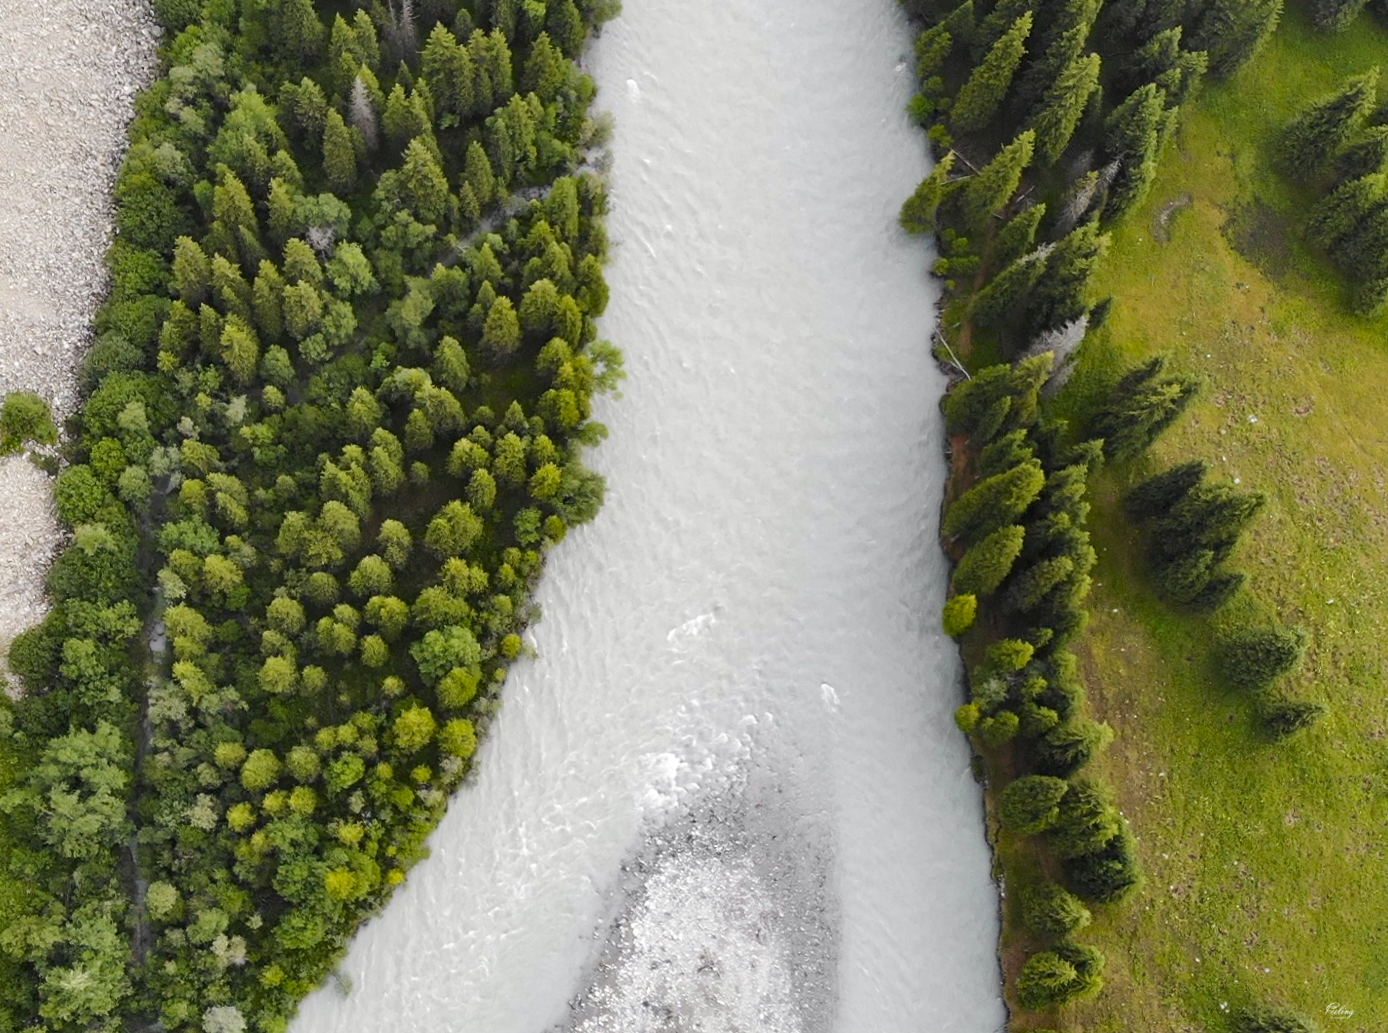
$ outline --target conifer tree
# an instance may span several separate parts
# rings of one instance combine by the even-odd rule
[[[982,58],[1015,24],[1024,14],[1034,12],[1038,0],[998,0],[992,10],[978,23],[971,40],[972,51],[976,61]]]
[[[1149,477],[1135,485],[1123,499],[1123,507],[1128,516],[1135,521],[1144,522],[1163,517],[1198,485],[1202,483],[1209,469],[1209,465],[1203,458],[1183,463]]]
[[[1313,20],[1317,27],[1323,31],[1337,33],[1346,30],[1362,11],[1366,5],[1367,0],[1314,0],[1311,10]]]
[[[1370,175],[1384,172],[1388,165],[1388,126],[1371,126],[1360,139],[1343,150],[1335,163],[1335,176],[1341,184]]]
[[[1089,306],[1089,282],[1108,246],[1109,236],[1099,232],[1097,220],[1092,220],[1073,230],[1058,242],[1048,258],[1045,271],[1031,293],[1025,319],[1029,333],[1035,335],[1053,327],[1061,326],[1083,317]]]
[[[1072,575],[1075,569],[1075,563],[1071,557],[1064,555],[1041,560],[1016,575],[1004,601],[1006,609],[1024,614],[1035,610],[1042,602],[1046,595]]]
[[[1212,0],[1189,34],[1187,45],[1194,50],[1204,51],[1209,55],[1209,74],[1221,79],[1230,77],[1259,51],[1278,26],[1283,8],[1283,0]]]
[[[987,328],[1000,325],[1016,312],[1021,301],[1026,297],[1045,271],[1048,257],[1052,249],[1048,246],[1036,249],[1013,262],[997,274],[972,300],[969,310],[970,321],[980,327]]]
[[[999,109],[1015,73],[1026,51],[1025,43],[1031,32],[1033,23],[1033,13],[1028,10],[1020,16],[992,47],[984,59],[974,70],[957,95],[950,111],[950,124],[958,134],[976,132],[990,123]]]
[[[978,31],[978,27],[973,0],[965,0],[965,2],[952,10],[939,24],[951,36],[955,47],[964,46],[973,48]]]
[[[1089,22],[1077,25],[1055,37],[1040,54],[1024,65],[1015,87],[1015,110],[1025,114],[1033,112],[1064,69],[1085,53],[1085,45],[1093,26]]]
[[[1024,528],[1015,524],[1000,528],[982,539],[965,553],[954,573],[952,585],[956,594],[970,594],[982,598],[992,594],[1009,574],[1022,550],[1025,537]]]
[[[1156,175],[1157,163],[1165,132],[1168,127],[1165,93],[1153,83],[1148,83],[1133,92],[1110,114],[1105,124],[1105,152],[1120,162],[1104,211],[1107,218],[1115,218],[1142,200]]]
[[[322,143],[324,172],[332,189],[340,193],[350,193],[355,187],[357,176],[357,158],[351,132],[340,114],[335,109],[327,113]]]
[[[929,175],[923,179],[911,197],[904,203],[899,216],[900,225],[910,233],[919,234],[933,232],[936,227],[936,213],[950,182],[949,175],[957,157],[955,151],[950,151],[939,159]]]
[[[1104,439],[1104,454],[1111,460],[1131,459],[1142,452],[1179,417],[1199,390],[1201,384],[1196,378],[1177,376],[1161,378],[1166,362],[1165,355],[1158,355],[1146,364],[1131,371],[1120,380],[1109,400],[1096,413],[1092,425],[1093,434]]]
[[[1246,628],[1228,635],[1220,644],[1219,657],[1221,667],[1226,677],[1237,687],[1251,691],[1265,689],[1296,667],[1304,655],[1308,639],[1305,631],[1298,627],[1271,625],[1260,628]]]
[[[942,529],[948,538],[961,538],[969,542],[976,542],[997,530],[1014,522],[1040,493],[1045,481],[1039,462],[1033,460],[981,481],[954,501],[947,510]]]
[[[1024,429],[1017,429],[994,440],[980,450],[975,466],[979,477],[985,477],[1005,471],[1033,457],[1036,453],[1029,439],[1028,431]]]
[[[1046,203],[1038,203],[1023,210],[1003,225],[995,237],[988,253],[989,262],[995,268],[1003,269],[1033,249],[1037,230],[1044,219],[1047,209]]]
[[[1327,709],[1324,704],[1303,700],[1291,700],[1278,698],[1265,704],[1261,707],[1260,720],[1264,728],[1273,739],[1278,740],[1289,737],[1299,731],[1311,726],[1323,716]]]
[[[1349,237],[1371,214],[1382,206],[1388,191],[1388,177],[1382,172],[1374,172],[1345,183],[1315,203],[1309,213],[1306,230],[1308,238],[1316,245],[1333,250],[1340,242]]]
[[[1359,278],[1374,278],[1388,274],[1388,208],[1379,205],[1360,218],[1356,224],[1338,241],[1332,251],[1332,257],[1344,269]]]
[[[1056,884],[1049,883],[1024,890],[1021,897],[1023,920],[1028,929],[1039,935],[1052,938],[1063,938],[1087,925],[1091,919],[1090,913],[1078,898]]]
[[[1348,79],[1336,93],[1315,102],[1302,111],[1283,132],[1279,148],[1279,163],[1289,175],[1304,180],[1313,177],[1332,161],[1357,132],[1375,106],[1378,69],[1374,68],[1365,74]]]
[[[938,24],[925,30],[918,35],[915,45],[915,54],[917,61],[917,76],[923,82],[940,73],[946,60],[953,49],[954,38],[944,24]]]
[[[1261,493],[1241,491],[1226,482],[1196,486],[1163,517],[1153,522],[1151,548],[1159,567],[1167,565],[1182,557],[1204,550],[1212,551],[1214,562],[1222,562],[1229,556],[1243,531],[1262,508],[1266,500]]]
[[[999,796],[1000,821],[1004,828],[1020,834],[1031,835],[1046,831],[1060,818],[1060,803],[1071,788],[1065,780],[1043,775],[1025,775],[1008,784]]]
[[[1009,202],[1032,158],[1035,142],[1035,132],[1027,129],[999,151],[991,161],[966,181],[960,193],[962,210],[967,224],[975,230],[982,231],[990,217]]]
[[[1064,68],[1044,95],[1038,110],[1028,124],[1037,132],[1037,157],[1042,164],[1049,165],[1057,161],[1068,145],[1085,113],[1091,96],[1098,87],[1101,61],[1099,54],[1091,53],[1076,59]]]

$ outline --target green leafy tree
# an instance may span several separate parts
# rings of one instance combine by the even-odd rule
[[[1304,180],[1315,176],[1331,162],[1358,131],[1375,107],[1378,69],[1374,68],[1364,74],[1349,78],[1335,94],[1319,99],[1308,106],[1286,127],[1279,140],[1278,159],[1281,166],[1290,176]]]
[[[437,723],[431,711],[422,705],[413,705],[401,711],[392,725],[392,741],[397,749],[407,754],[416,752],[432,741],[437,730]]]
[[[973,624],[977,615],[978,605],[977,596],[970,594],[958,594],[949,599],[943,608],[942,619],[943,631],[952,638],[957,638],[966,632]]]
[[[57,444],[58,432],[47,401],[32,392],[14,391],[6,395],[0,410],[0,455],[16,453],[27,443],[50,445]]]
[[[961,133],[975,132],[987,126],[996,115],[1026,51],[1025,45],[1033,26],[1033,13],[1029,10],[1019,16],[992,47],[961,88],[950,111],[950,122],[955,131]]]
[[[263,748],[252,751],[241,768],[240,780],[243,787],[249,791],[260,792],[270,788],[279,778],[282,766],[278,758],[272,750]]]

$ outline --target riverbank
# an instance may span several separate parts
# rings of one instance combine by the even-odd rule
[[[1109,326],[1094,339],[1062,407],[1077,412],[1112,370],[1162,351],[1209,380],[1205,394],[1154,451],[1151,469],[1203,455],[1221,475],[1268,493],[1271,501],[1238,550],[1236,564],[1249,572],[1257,597],[1231,603],[1229,618],[1273,617],[1308,628],[1312,643],[1290,690],[1329,706],[1319,726],[1277,746],[1263,741],[1248,702],[1224,684],[1212,662],[1209,623],[1174,613],[1154,598],[1141,571],[1131,531],[1117,512],[1117,496],[1138,470],[1114,469],[1096,484],[1094,522],[1099,555],[1086,660],[1096,707],[1119,732],[1101,766],[1139,830],[1150,883],[1133,910],[1095,920],[1092,933],[1112,958],[1109,991],[1075,1018],[1093,1028],[1117,1027],[1133,1014],[1163,1016],[1167,1025],[1215,1025],[1231,1009],[1255,999],[1280,1001],[1332,1029],[1372,1029],[1388,1023],[1388,972],[1381,953],[1385,891],[1383,743],[1388,714],[1377,687],[1386,673],[1381,631],[1388,617],[1385,473],[1388,455],[1382,432],[1385,319],[1350,315],[1347,282],[1303,242],[1301,227],[1314,195],[1289,185],[1273,168],[1277,133],[1307,102],[1335,89],[1346,77],[1382,63],[1388,33],[1374,17],[1362,16],[1343,35],[1327,36],[1312,28],[1300,5],[1288,11],[1269,48],[1228,84],[1210,87],[1192,106],[1146,202],[1117,232],[1099,287],[1117,299]],[[1195,202],[1171,220],[1171,242],[1157,241],[1149,229],[1163,204],[1188,192]]]

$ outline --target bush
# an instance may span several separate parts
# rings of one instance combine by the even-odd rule
[[[1091,913],[1078,898],[1054,882],[1024,889],[1021,898],[1022,917],[1026,927],[1038,935],[1051,938],[1062,938],[1087,925],[1091,919]]]
[[[1103,954],[1096,949],[1073,944],[1061,944],[1052,950],[1039,952],[1028,958],[1017,978],[1017,997],[1023,1007],[1039,1010],[1093,995],[1103,987],[1102,974],[1105,962]]]
[[[1024,527],[1013,524],[998,529],[982,539],[965,553],[954,572],[952,583],[955,592],[985,597],[995,591],[1011,571],[1023,548],[1025,537]]]
[[[1326,710],[1325,705],[1317,702],[1277,698],[1266,703],[1261,707],[1260,721],[1267,734],[1275,740],[1281,740],[1313,725],[1322,717]]]
[[[952,638],[957,638],[966,632],[973,624],[976,618],[978,605],[977,597],[971,594],[961,594],[953,597],[946,602],[943,611],[943,630]]]
[[[1263,628],[1251,628],[1237,631],[1227,636],[1219,647],[1219,663],[1226,678],[1236,687],[1250,691],[1265,689],[1297,666],[1303,656],[1307,642],[1306,632],[1298,627],[1270,626]]]
[[[1028,775],[1017,779],[1008,785],[1000,795],[1000,819],[1004,828],[1023,834],[1036,834],[1049,829],[1060,818],[1060,803],[1071,787],[1065,780],[1043,775]]]
[[[1123,899],[1133,891],[1141,878],[1133,838],[1127,823],[1120,821],[1117,832],[1101,849],[1066,859],[1062,864],[1067,883],[1081,898],[1101,903],[1114,903]]]
[[[1317,1033],[1315,1026],[1292,1012],[1256,1005],[1241,1009],[1236,1013],[1232,1025],[1233,1033]]]
[[[11,454],[17,452],[28,442],[50,445],[57,442],[58,432],[47,402],[36,394],[23,391],[15,391],[7,395],[0,409],[0,454]]]

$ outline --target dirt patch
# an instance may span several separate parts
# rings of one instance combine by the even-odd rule
[[[1292,267],[1292,255],[1286,224],[1271,206],[1256,196],[1252,202],[1234,209],[1221,228],[1224,237],[1239,254],[1276,282],[1283,283]]]
[[[1160,242],[1165,243],[1169,242],[1171,237],[1170,224],[1177,213],[1194,203],[1194,195],[1187,192],[1165,203],[1154,218],[1153,231],[1154,238]]]

